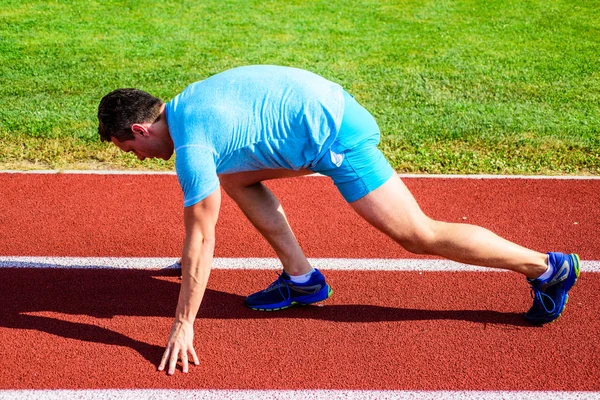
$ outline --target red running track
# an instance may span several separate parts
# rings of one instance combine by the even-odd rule
[[[268,284],[275,277],[273,271],[213,271],[207,294],[196,324],[196,345],[202,364],[172,378],[155,371],[172,320],[178,289],[178,279],[144,271],[0,269],[0,291],[3,299],[0,314],[0,388],[190,388],[293,389],[520,390],[600,390],[600,301],[600,274],[583,272],[564,316],[554,324],[541,328],[528,325],[521,316],[531,303],[524,279],[511,273],[327,271],[327,276],[336,294],[322,305],[271,313],[257,313],[242,307],[243,296]],[[53,175],[0,175],[1,256],[178,256],[183,238],[181,199],[175,176]],[[600,181],[405,179],[428,215],[450,221],[467,221],[485,226],[508,238],[539,250],[575,250],[585,259],[600,259],[597,233],[600,227]],[[271,187],[280,196],[301,243],[310,257],[411,257],[356,218],[326,178],[302,178],[271,183]],[[274,256],[230,202],[225,198],[219,224],[217,257],[269,257]]]
[[[119,256],[152,257],[179,256],[184,237],[183,226],[182,197],[175,175],[40,175],[0,174],[0,227],[2,231],[0,255],[55,256]],[[539,251],[576,251],[584,259],[600,260],[600,180],[448,179],[412,178],[404,180],[426,213],[432,217],[453,222],[466,222],[484,226],[509,239]],[[415,258],[356,216],[326,177],[309,177],[274,181],[268,184],[280,198],[297,237],[309,257],[383,258]],[[216,257],[275,257],[274,253],[227,196],[223,196],[223,202],[218,224]]]

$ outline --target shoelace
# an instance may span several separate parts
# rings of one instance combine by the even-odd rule
[[[540,303],[545,311],[547,312],[545,313],[551,314],[555,311],[556,307],[556,304],[552,298],[548,295],[542,292],[538,289],[531,285],[531,289],[530,294],[534,301],[534,303]],[[547,308],[544,301],[544,297],[548,299],[549,299],[552,304],[552,309],[550,310]]]
[[[278,279],[271,284],[266,290],[268,290],[277,285],[278,290],[280,294],[283,299],[288,300],[291,296],[291,292],[287,282],[282,276],[279,272],[277,272],[278,278]],[[283,293],[281,287],[283,286],[281,284],[282,280],[288,293],[287,298]]]

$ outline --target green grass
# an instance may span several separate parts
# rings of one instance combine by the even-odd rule
[[[168,100],[190,83],[232,67],[249,64],[279,64],[309,69],[343,85],[377,118],[383,133],[381,148],[398,172],[442,173],[600,174],[600,1],[522,1],[510,0],[470,1],[339,1],[335,0],[259,1],[26,1],[0,0],[0,168],[172,168],[172,162],[138,161],[99,141],[96,131],[96,106],[103,95],[116,87],[137,87]]]

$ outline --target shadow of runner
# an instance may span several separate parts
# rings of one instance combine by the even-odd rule
[[[309,319],[343,323],[365,323],[388,322],[419,321],[451,320],[517,327],[536,327],[523,319],[523,313],[505,312],[490,310],[433,310],[358,304],[297,306],[275,312],[254,311],[247,308],[240,308],[239,303],[228,305],[229,309],[224,316],[224,310],[213,310],[209,307],[205,307],[204,303],[198,314],[198,318],[213,319],[273,319],[277,318],[284,319]],[[206,295],[211,295],[215,292],[212,291]],[[243,302],[243,297],[239,300]]]
[[[84,341],[109,345],[114,345],[131,348],[137,352],[148,361],[154,365],[158,365],[162,356],[164,349],[163,347],[154,345],[133,339],[122,334],[105,328],[90,324],[66,321],[56,318],[20,314],[13,315],[0,326],[17,329],[32,329],[55,335],[60,337]]]
[[[173,318],[180,286],[179,279],[168,272],[141,270],[75,269],[0,268],[0,292],[2,296],[2,306],[0,310],[0,326],[15,329],[32,329],[67,338],[132,348],[153,364],[157,364],[162,356],[162,347],[135,340],[119,333],[92,324],[76,323],[48,317],[27,315],[28,313],[51,312],[100,318],[110,318],[116,316],[164,317]],[[211,289],[207,289],[203,303],[198,314],[198,319],[250,320],[269,319],[306,319],[350,323],[364,323],[392,321],[453,320],[518,327],[533,327],[522,318],[522,313],[509,313],[486,310],[434,310],[401,308],[362,304],[351,304],[297,307],[276,312],[261,312],[248,309],[244,305],[244,296]]]

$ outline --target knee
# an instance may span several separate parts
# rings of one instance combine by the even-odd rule
[[[419,223],[412,227],[412,229],[408,230],[398,237],[396,241],[404,248],[408,251],[415,254],[434,254],[433,250],[437,241],[436,228],[436,221],[428,219]]]
[[[226,176],[220,176],[220,184],[223,189],[231,198],[235,199],[239,193],[240,193],[247,187],[236,179],[232,177],[228,177]]]

